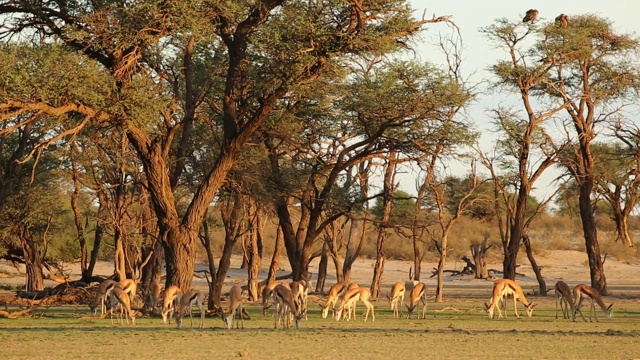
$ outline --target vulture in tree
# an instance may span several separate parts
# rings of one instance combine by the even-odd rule
[[[536,18],[538,14],[539,13],[537,9],[531,9],[527,11],[525,17],[523,18],[523,22],[533,22]]]
[[[555,18],[555,23],[559,26],[563,28],[565,28],[567,27],[569,23],[569,19],[568,15],[562,14],[561,14]]]

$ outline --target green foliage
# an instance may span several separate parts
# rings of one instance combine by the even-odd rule
[[[634,170],[636,163],[635,157],[625,148],[618,142],[608,143],[598,142],[591,145],[595,161],[595,170],[597,182],[602,186],[606,186],[610,185],[617,186],[623,186],[631,181],[630,175]]]
[[[495,203],[490,199],[493,199],[493,184],[490,180],[481,183],[474,193],[467,199],[467,203],[472,202],[474,203],[466,207],[464,214],[470,218],[482,221],[491,221],[495,216]],[[445,192],[446,196],[445,209],[450,213],[456,213],[458,205],[462,199],[463,195],[467,194],[473,185],[472,183],[473,179],[469,176],[463,177],[449,176],[442,182],[446,188]]]
[[[556,204],[557,208],[555,213],[569,218],[580,218],[579,205],[578,201],[579,193],[579,186],[573,178],[560,185],[560,190],[556,199]],[[610,215],[612,212],[611,205],[604,201],[595,201],[595,194],[594,196],[593,209],[595,214],[603,214]]]
[[[68,48],[55,44],[46,44],[35,46],[11,43],[1,43],[0,48],[0,61],[3,65],[0,69],[0,97],[5,101],[12,100],[24,102],[47,103],[53,106],[60,106],[70,103],[81,104],[99,109],[103,109],[109,106],[108,100],[114,88],[114,84],[103,70],[94,62],[88,61],[79,54],[72,51]]]
[[[410,226],[412,221],[415,208],[415,201],[413,196],[406,192],[398,189],[393,195],[391,214],[389,220],[389,224],[394,225],[399,225]],[[377,197],[375,204],[370,211],[377,219],[381,219],[383,208],[383,197]]]
[[[60,188],[55,180],[49,178],[49,181],[39,182],[25,188],[19,193],[8,198],[4,208],[0,215],[0,236],[2,247],[6,250],[10,249],[21,248],[20,239],[24,238],[28,241],[34,240],[44,246],[45,236],[52,248],[59,247],[65,231],[69,229],[68,224],[61,220],[65,213],[61,200]],[[60,252],[54,251],[51,255],[56,258],[61,258]]]
[[[370,136],[388,128],[381,139],[388,146],[393,144],[407,154],[423,153],[444,143],[449,151],[466,144],[472,144],[477,136],[467,124],[448,117],[453,110],[462,108],[473,99],[472,94],[457,81],[440,69],[428,63],[422,64],[415,62],[382,63],[366,72],[357,73],[350,79],[348,95],[343,102],[346,113],[350,115],[353,124],[360,128],[357,132]]]

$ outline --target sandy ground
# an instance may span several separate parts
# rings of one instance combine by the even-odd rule
[[[586,254],[576,251],[556,250],[547,252],[536,259],[542,270],[548,288],[552,288],[557,280],[563,280],[570,285],[581,283],[589,283],[589,272]],[[610,295],[631,298],[640,298],[640,278],[638,274],[639,260],[621,261],[608,256],[605,263],[605,269]],[[491,292],[493,281],[474,279],[470,276],[449,276],[445,275],[444,295],[454,297],[479,296],[484,297]],[[383,276],[383,292],[384,294],[393,282],[409,280],[409,270],[413,263],[406,261],[386,260]],[[371,282],[375,259],[363,259],[356,260],[352,272],[352,280],[367,287]],[[532,294],[538,289],[538,284],[530,265],[525,256],[521,256],[517,273],[524,275],[517,278],[527,293]],[[9,263],[0,261],[0,286],[6,284],[12,285],[24,284],[24,268],[17,269]],[[239,269],[242,257],[234,256],[225,282],[226,286],[246,283],[247,274],[245,270]],[[422,281],[432,288],[436,286],[436,278],[431,276],[437,262],[424,262],[422,266]],[[113,262],[104,261],[97,264],[95,275],[110,275],[113,271]],[[446,268],[452,270],[461,270],[465,262],[449,259]],[[336,280],[334,271],[330,268],[324,291],[328,289]],[[290,270],[287,259],[283,257],[279,263],[283,266],[278,275],[288,274]],[[194,278],[193,286],[197,288],[206,289],[206,279]],[[72,273],[72,278],[79,277],[79,264],[69,264],[68,268]],[[311,264],[310,269],[313,275],[313,285],[317,273],[318,259]],[[501,263],[489,263],[489,269],[502,269]],[[261,272],[261,279],[266,277],[266,271],[269,264],[265,263]],[[56,282],[45,280],[45,286],[55,286]],[[198,264],[197,270],[206,270],[205,264]]]

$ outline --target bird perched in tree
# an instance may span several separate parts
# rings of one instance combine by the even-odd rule
[[[523,18],[523,22],[533,22],[536,18],[538,14],[539,13],[537,9],[531,9],[527,11],[525,17]]]
[[[555,18],[555,21],[556,25],[561,26],[559,27],[565,28],[567,27],[569,23],[569,19],[568,15],[562,14],[561,14]]]

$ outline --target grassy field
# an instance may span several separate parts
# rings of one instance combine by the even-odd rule
[[[508,302],[509,318],[497,320],[488,320],[480,299],[457,299],[441,304],[429,304],[427,320],[393,319],[386,301],[377,301],[376,322],[363,322],[361,317],[357,321],[341,322],[321,318],[318,305],[314,304],[307,320],[302,320],[300,329],[273,329],[273,317],[263,317],[257,307],[248,307],[253,320],[246,320],[244,330],[224,330],[220,318],[206,318],[204,330],[190,330],[188,318],[185,329],[176,329],[174,325],[164,326],[159,318],[138,318],[135,326],[112,325],[109,319],[88,318],[88,308],[67,306],[38,311],[35,317],[23,319],[0,319],[0,349],[3,358],[143,358],[190,359],[210,357],[222,359],[240,357],[252,359],[392,359],[410,358],[458,359],[471,357],[494,358],[631,359],[640,357],[640,304],[637,299],[605,299],[615,303],[613,318],[607,321],[601,311],[600,323],[555,319],[555,297],[533,298],[538,304],[532,318],[513,316],[512,301]],[[357,312],[364,310],[360,304]],[[525,312],[520,304],[520,313]]]

